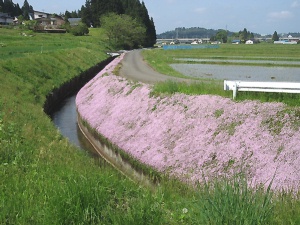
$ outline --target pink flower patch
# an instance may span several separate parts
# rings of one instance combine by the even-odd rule
[[[211,177],[235,173],[242,165],[247,171],[252,185],[264,184],[268,185],[275,174],[272,187],[277,189],[288,188],[298,188],[300,179],[300,148],[298,144],[300,139],[300,132],[293,122],[293,114],[283,113],[286,107],[281,103],[262,103],[254,101],[235,102],[227,98],[212,95],[190,96],[178,93],[168,97],[150,97],[151,86],[141,83],[137,85],[125,79],[112,74],[113,68],[122,60],[123,54],[111,63],[84,87],[79,91],[76,100],[79,115],[100,133],[136,159],[162,172],[166,172],[190,182],[201,181],[203,177]],[[277,117],[281,113],[283,117]]]

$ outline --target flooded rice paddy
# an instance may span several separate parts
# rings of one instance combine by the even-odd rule
[[[240,80],[257,81],[261,81],[300,82],[300,67],[293,67],[275,66],[278,65],[300,65],[300,61],[282,61],[260,60],[237,60],[235,59],[231,60],[209,59],[189,59],[185,58],[183,59],[176,59],[183,61],[208,62],[233,63],[249,63],[249,65],[225,65],[207,64],[189,64],[181,63],[171,64],[170,66],[177,71],[187,76],[198,78],[207,79],[230,80]],[[257,64],[272,64],[272,67],[250,65],[254,63]]]
[[[258,64],[266,64],[275,65],[275,66],[279,64],[282,65],[300,65],[300,61],[290,60],[291,61],[277,60],[253,60],[235,59],[214,59],[204,58],[200,59],[190,58],[177,58],[176,60],[182,61],[201,62],[210,62],[235,63],[244,63],[249,64],[253,63]],[[276,58],[279,59],[281,58]]]

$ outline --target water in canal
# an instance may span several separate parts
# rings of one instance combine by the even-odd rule
[[[95,151],[93,147],[81,132],[78,126],[77,121],[77,115],[75,99],[76,99],[76,95],[66,99],[63,103],[61,107],[51,116],[53,122],[60,131],[63,136],[69,139],[70,142],[80,148],[81,150],[86,151],[93,157],[98,159],[104,161]]]
[[[57,127],[60,131],[63,136],[69,139],[70,142],[78,147],[82,150],[86,152],[95,159],[96,163],[101,167],[108,167],[113,166],[108,162],[103,158],[101,157],[90,143],[82,133],[78,126],[77,119],[76,102],[75,104],[76,95],[66,99],[62,105],[62,107],[54,113],[51,117],[53,122]],[[113,167],[126,176],[132,180],[145,186],[152,188],[154,187],[153,181],[149,179],[147,175],[146,176],[140,171],[136,170],[133,168],[128,168],[124,162],[117,162],[121,164]]]

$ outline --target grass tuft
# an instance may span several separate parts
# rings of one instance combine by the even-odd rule
[[[214,181],[209,182],[205,182],[203,193],[204,201],[202,203],[202,209],[205,214],[207,224],[269,224],[273,215],[273,206],[271,202],[273,195],[271,189],[272,181],[268,186],[266,192],[263,187],[253,188],[249,188],[246,176],[241,173],[237,173],[233,178],[219,178]]]

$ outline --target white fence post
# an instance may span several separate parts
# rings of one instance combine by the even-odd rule
[[[235,82],[232,87],[233,93],[233,99],[236,99],[237,92],[238,90],[237,89],[237,85]]]
[[[262,92],[267,92],[288,93],[300,93],[300,83],[292,82],[270,82],[250,81],[232,81],[224,80],[224,90],[232,90],[233,92],[233,99],[236,99],[237,93],[239,91],[243,91]]]

